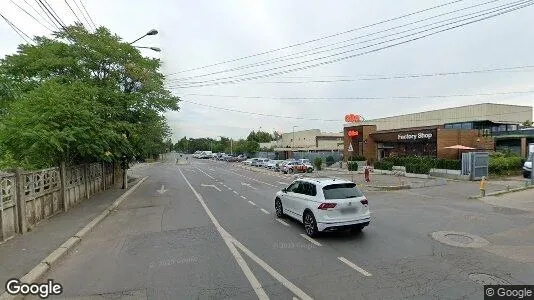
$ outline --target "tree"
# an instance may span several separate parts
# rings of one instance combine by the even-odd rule
[[[80,23],[54,33],[54,38],[35,37],[36,45],[20,45],[16,54],[7,56],[0,61],[0,114],[0,148],[11,153],[16,161],[32,167],[50,166],[60,161],[75,163],[106,159],[118,159],[122,157],[153,157],[169,148],[165,141],[171,132],[162,113],[168,110],[178,110],[179,99],[164,88],[164,77],[159,71],[161,61],[143,57],[138,50],[102,26],[91,34]]]
[[[533,127],[533,122],[529,121],[531,120],[527,120],[523,122],[522,125],[523,126],[527,128],[532,127]]]
[[[247,140],[248,141],[254,141],[259,143],[263,143],[270,142],[274,140],[274,136],[267,132],[262,131],[258,131],[258,132],[253,131],[248,135]]]

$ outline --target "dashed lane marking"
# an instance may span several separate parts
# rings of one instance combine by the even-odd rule
[[[198,170],[207,176],[212,179],[214,179],[214,177],[208,174],[202,170],[200,168],[196,167]]]
[[[250,201],[248,201],[251,205],[255,206],[256,204],[254,202]]]
[[[361,273],[363,275],[367,277],[369,277],[373,275],[350,261],[343,257],[338,257],[339,260],[346,264],[350,267]]]
[[[246,200],[247,198],[245,196],[241,196],[241,198]]]
[[[238,195],[238,192],[237,191],[233,191],[234,194]]]
[[[286,222],[280,219],[276,219],[278,222],[285,226],[289,227],[290,225]]]
[[[271,213],[266,210],[262,208],[260,210],[266,214],[270,214]]]
[[[313,244],[317,246],[321,246],[323,245],[312,238],[304,234],[300,234],[301,236]]]

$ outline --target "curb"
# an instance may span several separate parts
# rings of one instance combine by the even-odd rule
[[[530,186],[526,187],[522,187],[506,190],[502,190],[486,194],[484,197],[479,195],[475,196],[469,196],[468,199],[478,199],[487,197],[492,196],[496,196],[510,193],[532,189],[534,188],[534,186]]]
[[[399,185],[395,186],[368,186],[375,189],[387,191],[398,190],[411,189],[411,186],[409,185]]]
[[[75,235],[71,237],[33,268],[30,271],[20,278],[20,281],[29,284],[34,283],[38,280],[53,266],[71,250],[99,223],[113,211],[117,207],[134,191],[149,177],[145,177],[141,179],[118,198],[105,210],[79,231]],[[11,295],[5,292],[0,296],[0,300],[24,299],[24,296],[20,295]]]

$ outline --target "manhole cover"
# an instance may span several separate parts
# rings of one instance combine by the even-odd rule
[[[453,246],[459,247],[470,248],[476,248],[483,247],[489,245],[488,241],[478,236],[467,233],[459,232],[439,231],[432,233],[432,237],[439,242]]]
[[[445,237],[453,241],[464,244],[468,244],[473,242],[474,240],[474,239],[470,237],[465,235],[455,234],[446,234]]]
[[[508,285],[511,283],[506,280],[493,275],[482,273],[473,273],[468,275],[469,279],[473,280],[476,283],[482,285]]]

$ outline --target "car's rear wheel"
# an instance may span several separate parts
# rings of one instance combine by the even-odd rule
[[[308,211],[308,212],[305,213],[304,218],[304,226],[306,233],[308,236],[313,237],[317,236],[318,232],[317,224],[315,218],[312,213]]]
[[[288,170],[288,173],[291,174],[294,172],[293,168],[292,168]]]
[[[285,216],[285,214],[283,212],[283,206],[281,200],[278,198],[276,198],[275,201],[275,206],[276,216],[279,218],[284,218]]]
[[[312,168],[308,168],[307,171],[308,173],[312,173],[313,171],[313,169]]]

